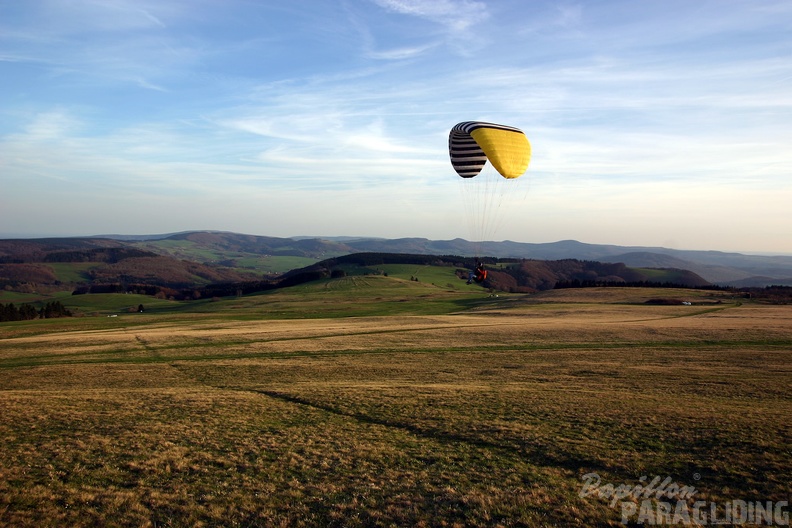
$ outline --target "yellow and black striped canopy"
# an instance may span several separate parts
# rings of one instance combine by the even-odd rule
[[[519,129],[509,126],[476,121],[460,122],[452,128],[449,134],[449,153],[452,165],[458,174],[464,178],[471,178],[478,175],[488,160],[503,177],[510,179],[519,177],[527,170],[531,155],[531,146],[525,134]]]

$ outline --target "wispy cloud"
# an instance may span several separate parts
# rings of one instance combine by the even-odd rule
[[[396,48],[387,50],[370,51],[366,53],[366,56],[373,59],[384,60],[403,60],[408,59],[422,55],[430,49],[435,47],[435,44],[428,44],[426,45]]]
[[[52,74],[88,79],[85,83],[128,83],[146,89],[163,91],[162,80],[172,78],[194,60],[196,51],[166,31],[166,25],[160,17],[177,16],[179,12],[175,3],[163,2],[150,4],[120,0],[101,2],[82,0],[66,3],[48,0],[30,2],[31,10],[13,26],[0,26],[0,37],[4,45],[4,60],[31,64],[49,69]]]
[[[0,3],[0,160],[2,184],[0,223],[6,223],[17,204],[37,196],[37,215],[55,225],[51,218],[77,218],[63,203],[89,203],[70,229],[86,231],[93,217],[132,216],[147,203],[153,232],[206,227],[276,235],[315,231],[317,217],[327,234],[349,234],[362,224],[374,235],[464,237],[455,176],[446,159],[448,130],[457,121],[480,119],[522,127],[534,146],[528,174],[530,208],[513,196],[503,208],[510,219],[498,236],[520,240],[574,238],[613,243],[659,243],[674,239],[680,246],[704,246],[716,217],[719,231],[776,233],[763,239],[764,249],[791,248],[774,224],[791,225],[789,173],[792,168],[792,64],[788,56],[792,7],[786,0],[715,2],[554,2],[418,0],[375,0],[339,3],[304,0],[296,3],[152,1],[33,0]],[[685,220],[666,217],[680,203],[701,227],[685,229]],[[121,218],[115,231],[146,229]],[[718,246],[735,249],[754,240],[746,237]],[[291,233],[270,220],[271,214],[294,228]],[[723,216],[723,206],[734,211],[738,203],[742,214]]]
[[[465,31],[477,23],[487,19],[489,16],[486,4],[484,2],[469,0],[373,0],[379,5],[394,12],[426,19],[447,28],[451,31],[456,32]]]
[[[66,112],[62,111],[52,111],[36,115],[31,122],[26,125],[24,133],[21,139],[29,141],[60,140],[67,136],[77,125],[77,121]]]

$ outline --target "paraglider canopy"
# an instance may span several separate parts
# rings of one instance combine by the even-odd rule
[[[471,178],[477,176],[488,160],[492,165],[504,178],[511,179],[519,177],[527,170],[531,155],[531,146],[525,134],[519,129],[509,126],[476,121],[460,122],[452,128],[449,134],[449,153],[452,165],[461,178]]]

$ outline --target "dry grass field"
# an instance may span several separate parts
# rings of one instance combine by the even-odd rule
[[[603,483],[634,485],[659,477],[697,490],[687,502],[789,501],[792,452],[792,306],[762,305],[703,292],[683,292],[693,305],[657,306],[644,304],[657,290],[611,289],[553,291],[533,296],[506,296],[462,313],[287,319],[228,318],[220,314],[132,315],[53,324],[17,324],[0,327],[0,526],[621,526],[621,509],[604,496],[581,494],[585,474],[596,473]]]

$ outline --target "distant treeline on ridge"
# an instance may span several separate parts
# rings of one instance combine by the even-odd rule
[[[32,305],[27,303],[17,306],[12,303],[6,304],[0,304],[0,322],[28,320],[40,318],[43,319],[49,318],[68,317],[72,316],[71,311],[67,309],[58,301],[53,301],[47,303],[38,310]]]

